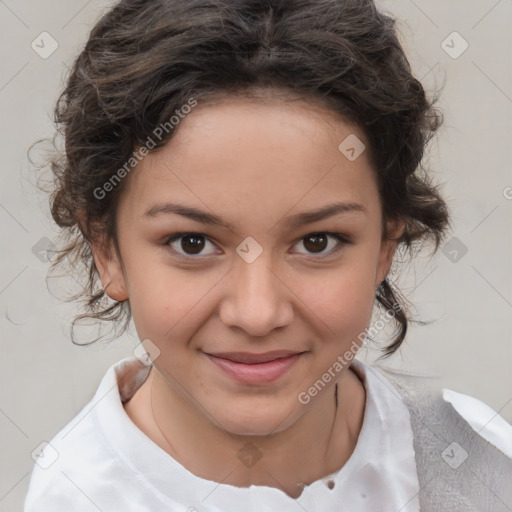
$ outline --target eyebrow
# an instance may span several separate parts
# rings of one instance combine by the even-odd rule
[[[142,218],[154,218],[159,215],[166,214],[176,214],[204,224],[220,226],[235,232],[234,227],[229,223],[216,215],[196,208],[175,203],[168,202],[154,205],[143,214]],[[293,215],[287,218],[286,222],[289,226],[294,228],[316,222],[339,214],[356,212],[366,214],[367,210],[364,206],[358,203],[342,202],[340,203],[333,203],[320,208]]]

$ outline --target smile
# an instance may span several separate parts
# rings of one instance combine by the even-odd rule
[[[278,379],[288,372],[297,361],[303,352],[276,351],[261,354],[241,353],[206,354],[211,361],[227,375],[242,383],[252,385],[258,385],[270,383]]]

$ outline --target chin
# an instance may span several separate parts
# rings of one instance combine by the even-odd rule
[[[277,406],[273,408],[261,408],[253,406],[246,411],[235,410],[235,407],[228,408],[221,414],[214,416],[218,424],[226,431],[233,435],[246,436],[265,436],[285,430],[297,420],[298,413],[294,414],[292,410],[282,406]]]

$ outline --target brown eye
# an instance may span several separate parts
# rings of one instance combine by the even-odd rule
[[[328,241],[327,236],[323,233],[314,233],[307,235],[304,239],[304,245],[309,251],[314,252],[321,252],[327,247]]]
[[[208,240],[206,236],[198,233],[181,233],[171,237],[166,240],[165,245],[167,245],[180,256],[206,256],[215,252],[205,253],[207,254],[202,253],[206,245],[209,244],[214,247],[212,243]]]
[[[308,252],[306,254],[313,254],[328,255],[340,249],[344,245],[350,243],[348,239],[343,235],[338,233],[318,232],[311,233],[302,238],[300,242],[301,242]],[[331,238],[337,241],[331,244],[330,243],[331,249],[324,251],[329,245],[329,241]]]
[[[181,238],[181,248],[187,253],[193,254],[197,254],[201,252],[205,245],[204,237],[196,235],[188,235]]]

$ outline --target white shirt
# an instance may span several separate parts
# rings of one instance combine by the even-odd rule
[[[206,511],[239,512],[262,512],[266,511],[291,512],[322,510],[348,510],[362,512],[376,512],[382,510],[417,512],[419,488],[409,411],[393,391],[393,385],[372,367],[354,359],[352,367],[365,386],[367,398],[362,428],[353,454],[340,470],[305,487],[300,497],[294,500],[278,488],[263,486],[238,487],[207,480],[192,474],[142,432],[127,415],[122,403],[130,398],[145,380],[150,370],[135,357],[128,357],[111,366],[103,378],[95,395],[73,420],[56,434],[44,449],[33,470],[23,512],[201,512]],[[486,405],[475,398],[444,389],[444,399],[450,401],[477,432],[488,424],[479,434],[512,458],[512,426]],[[334,481],[334,487],[326,485],[329,480]]]

